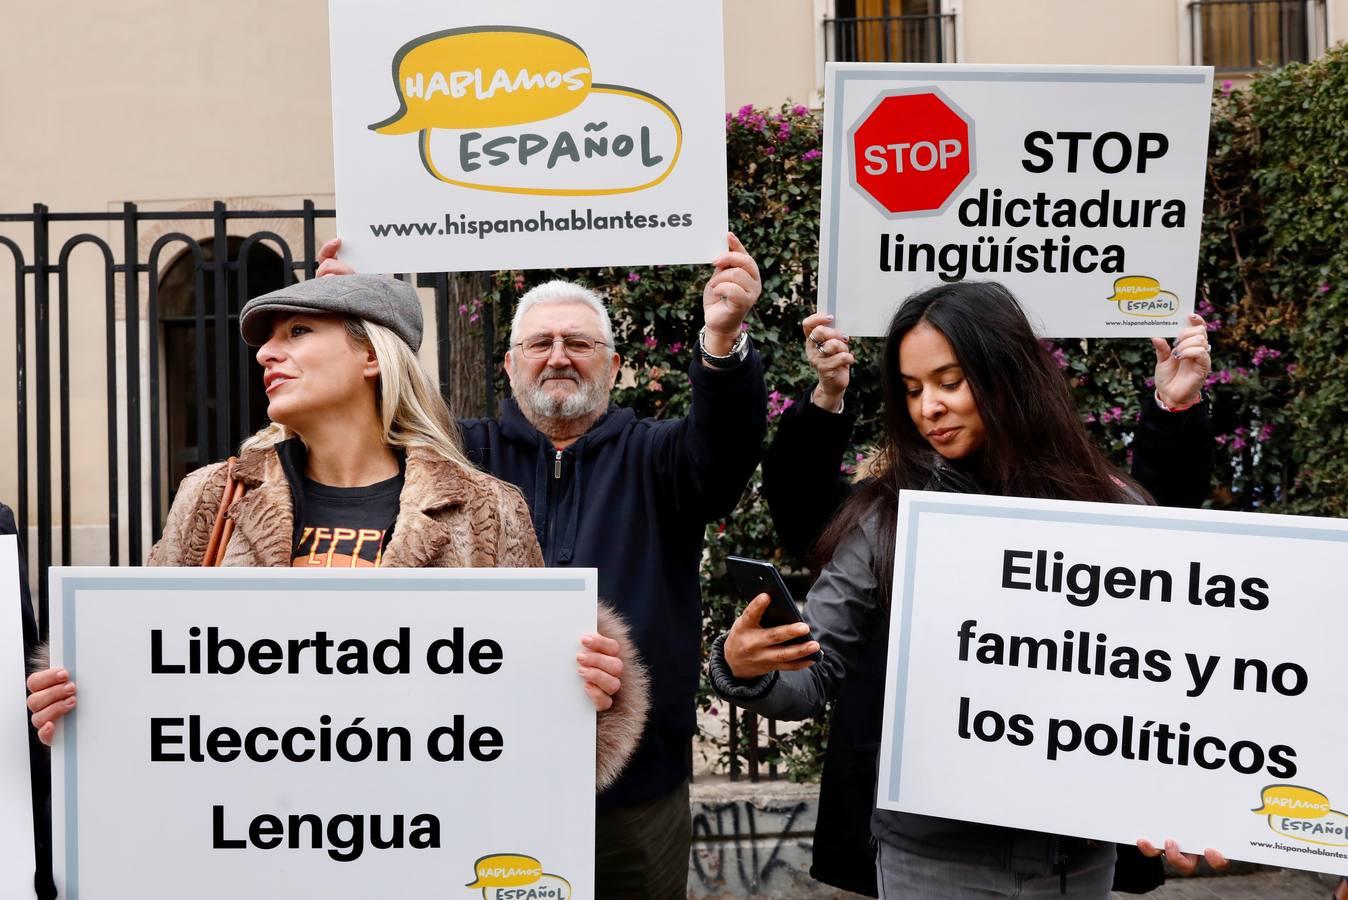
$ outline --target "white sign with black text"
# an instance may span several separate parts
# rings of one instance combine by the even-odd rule
[[[342,258],[360,271],[393,273],[664,264],[708,262],[726,249],[727,201],[722,0],[628,0],[620,5],[564,0],[329,0],[337,228],[343,239]]]
[[[878,805],[887,809],[1125,843],[1174,837],[1187,852],[1213,847],[1232,859],[1329,872],[1348,871],[1348,770],[1342,763],[1348,740],[1348,686],[1339,670],[1348,620],[1341,575],[1348,566],[1348,522],[1332,519],[904,491],[900,499]]]
[[[333,570],[57,568],[51,575],[53,663],[67,667],[80,686],[80,706],[61,727],[53,753],[55,868],[63,898],[148,900],[380,896],[495,897],[526,886],[554,900],[593,896],[595,713],[575,671],[579,636],[596,626],[595,570]]]
[[[839,326],[854,335],[882,335],[899,301],[918,290],[965,279],[1000,281],[1015,294],[1045,337],[1172,336],[1194,310],[1213,73],[1208,67],[1025,66],[829,63],[825,75],[824,170],[820,233],[819,308],[836,315]]]

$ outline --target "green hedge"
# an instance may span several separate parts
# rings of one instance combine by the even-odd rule
[[[1295,65],[1260,76],[1238,93],[1225,82],[1215,94],[1200,273],[1200,311],[1210,322],[1216,370],[1209,382],[1219,443],[1212,506],[1339,516],[1348,506],[1348,329],[1348,58],[1342,47],[1310,65]],[[798,105],[774,111],[746,107],[726,118],[731,225],[763,269],[764,293],[750,320],[751,335],[766,361],[771,421],[815,382],[803,358],[799,322],[813,308],[816,284],[821,128],[817,117]],[[632,376],[621,384],[615,400],[649,416],[680,416],[689,404],[685,371],[701,319],[701,287],[709,272],[706,266],[658,266],[649,268],[498,273],[492,281],[499,356],[504,352],[513,305],[526,288],[555,276],[580,281],[607,292],[619,346]],[[1148,340],[1063,341],[1053,345],[1090,431],[1121,467],[1127,465],[1127,447],[1155,358]],[[733,518],[709,527],[704,571],[706,635],[727,629],[739,605],[725,583],[722,559],[731,553],[776,560],[803,590],[809,580],[798,559],[782,558],[756,476]],[[850,470],[877,432],[878,392],[874,340],[859,340],[849,407],[862,411],[855,452],[843,465]],[[768,754],[798,780],[816,776],[824,723],[813,721],[778,740]],[[710,713],[724,716],[727,709],[704,689],[699,703]],[[713,741],[724,766],[729,748]]]

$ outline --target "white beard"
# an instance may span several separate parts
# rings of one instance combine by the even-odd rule
[[[609,394],[606,384],[608,371],[597,372],[591,381],[582,380],[573,368],[568,370],[547,368],[532,383],[522,384],[512,369],[510,379],[515,398],[528,419],[570,420],[590,416],[607,405]],[[564,397],[556,397],[543,387],[545,381],[553,378],[567,378],[577,383],[577,389]]]

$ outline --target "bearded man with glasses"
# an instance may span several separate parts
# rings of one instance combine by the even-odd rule
[[[596,798],[596,897],[685,898],[691,838],[688,790],[701,655],[701,607],[699,572],[705,525],[731,513],[759,460],[766,429],[766,395],[761,362],[742,323],[761,293],[759,268],[733,233],[703,291],[704,326],[690,355],[691,409],[679,419],[643,419],[609,401],[622,364],[607,310],[593,290],[556,280],[531,289],[518,303],[504,360],[514,397],[503,401],[499,417],[460,421],[466,451],[475,464],[523,491],[547,566],[598,568],[600,595],[624,614],[649,672],[651,709],[636,753],[616,783]],[[351,273],[336,257],[339,239],[322,247],[319,275]]]

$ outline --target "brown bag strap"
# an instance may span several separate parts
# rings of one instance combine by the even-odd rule
[[[228,518],[227,513],[231,506],[244,495],[246,488],[244,484],[236,480],[233,473],[236,457],[230,457],[227,463],[225,485],[212,527],[210,539],[201,563],[202,567],[218,567],[222,563],[228,543],[234,529],[234,521]]]

